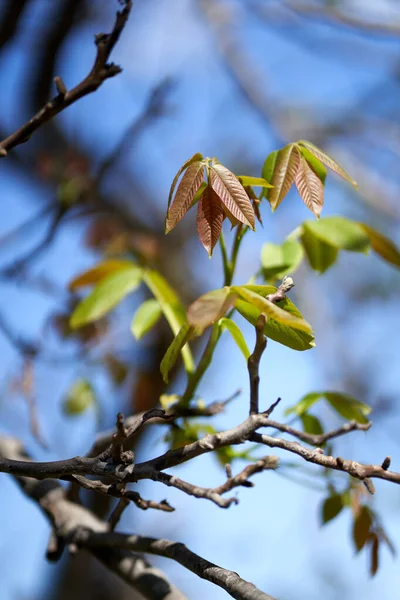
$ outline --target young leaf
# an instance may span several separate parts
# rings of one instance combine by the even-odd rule
[[[222,329],[226,329],[231,335],[240,350],[244,356],[247,361],[250,355],[250,352],[247,345],[243,335],[240,329],[236,323],[230,319],[223,317],[218,322]]]
[[[302,398],[293,406],[286,409],[284,414],[286,416],[293,413],[299,416],[305,415],[311,406],[323,398],[323,393],[313,392],[306,395]]]
[[[325,184],[327,173],[327,169],[306,147],[302,146],[298,146],[300,151],[302,155],[306,160],[309,165],[317,175],[320,179],[323,184]]]
[[[375,532],[371,532],[368,538],[368,544],[371,548],[371,556],[370,571],[371,577],[375,575],[378,569],[379,565],[379,538]]]
[[[264,334],[269,338],[288,347],[298,351],[302,351],[310,349],[315,346],[314,338],[312,334],[297,330],[278,322],[271,318],[268,318],[264,328]],[[251,304],[243,300],[237,299],[235,302],[235,307],[242,316],[255,326],[261,311]],[[276,291],[276,287],[268,285],[247,285],[242,287],[251,291],[264,297]],[[301,314],[289,298],[286,298],[279,303],[280,308],[297,317],[302,318]]]
[[[165,231],[167,233],[171,231],[184,216],[190,207],[196,193],[202,184],[204,177],[204,161],[195,161],[190,164],[184,174],[176,192],[175,197],[167,213]]]
[[[133,291],[139,286],[142,279],[143,273],[142,268],[132,265],[112,273],[98,283],[90,294],[79,303],[73,312],[70,321],[71,328],[75,329],[98,319],[106,314],[124,298],[128,294]]]
[[[358,190],[357,184],[336,161],[325,153],[319,148],[310,142],[303,140],[299,140],[298,144],[306,148],[321,162],[327,167],[335,172],[350,183]]]
[[[126,260],[106,260],[74,278],[69,284],[69,290],[74,291],[77,289],[97,283],[106,277],[110,274],[122,269],[132,266],[133,262]]]
[[[176,185],[180,177],[184,170],[188,168],[192,163],[202,161],[204,156],[200,153],[196,153],[181,166],[174,178],[170,190],[168,200],[168,210],[169,210]]]
[[[369,238],[370,243],[373,250],[385,260],[390,263],[400,268],[400,251],[398,247],[388,238],[382,234],[380,232],[365,224],[359,223],[364,230]]]
[[[237,176],[243,187],[250,186],[266,188],[271,188],[273,187],[267,180],[262,177],[263,178],[248,176]]]
[[[300,196],[305,204],[314,215],[319,218],[324,202],[324,186],[321,180],[311,167],[303,156],[300,156],[299,167],[295,177],[295,183]]]
[[[189,323],[193,326],[203,328],[207,327],[222,317],[233,304],[235,296],[227,285],[223,288],[209,292],[203,295],[191,304],[187,311],[187,318]]]
[[[262,170],[262,177],[267,181],[271,182],[274,171],[277,158],[278,154],[278,150],[271,152],[266,158]],[[263,197],[269,199],[270,195],[270,189],[265,189],[264,187],[262,194]]]
[[[303,318],[296,316],[284,310],[275,304],[244,286],[234,286],[230,289],[240,297],[254,306],[267,316],[282,324],[289,326],[292,328],[311,334],[312,330],[310,324],[306,322]]]
[[[303,224],[303,232],[306,230],[324,242],[339,249],[357,252],[366,252],[370,246],[370,241],[368,236],[363,227],[358,223],[343,217],[338,216],[324,217],[318,221],[305,221]]]
[[[299,150],[295,144],[290,144],[278,151],[274,167],[271,183],[274,186],[269,193],[269,200],[272,210],[275,211],[287,194],[295,179],[298,168],[299,168],[300,156]]]
[[[147,286],[159,303],[162,311],[166,319],[169,324],[174,335],[176,335],[186,320],[185,310],[176,293],[160,273],[151,269],[146,269],[143,274],[143,281]],[[190,374],[194,369],[194,361],[188,344],[182,351],[182,355],[186,371]]]
[[[193,333],[194,329],[188,323],[184,323],[181,328],[177,334],[168,348],[161,362],[160,369],[162,375],[165,382],[168,383],[168,378],[169,372],[174,365],[181,351],[190,338]]]
[[[197,229],[200,240],[210,257],[222,231],[222,225],[225,215],[221,202],[219,198],[214,191],[211,186],[207,186],[204,190],[199,201],[197,216]]]
[[[336,262],[338,255],[339,249],[323,241],[314,234],[312,230],[308,229],[305,222],[303,225],[302,232],[300,239],[310,265],[312,269],[322,274],[331,266]]]
[[[295,271],[302,261],[304,253],[303,248],[300,243],[294,240],[286,240],[283,244],[279,245],[268,243],[264,244],[261,253],[261,263],[265,280],[274,279],[281,279],[286,275]]]
[[[66,396],[63,403],[63,410],[66,415],[79,415],[86,411],[90,406],[95,404],[96,400],[94,391],[89,381],[85,379],[78,379],[73,383]]]
[[[340,513],[344,506],[342,496],[338,494],[334,494],[325,500],[322,506],[322,523],[325,524],[333,519]]]
[[[242,185],[234,174],[221,164],[214,164],[210,166],[210,180],[211,186],[221,201],[232,215],[239,221],[250,227],[254,230],[255,222],[255,216],[253,208],[247,194]]]
[[[318,435],[323,434],[323,428],[319,419],[313,415],[305,413],[301,415],[301,419],[303,427],[303,430],[307,433],[313,434],[314,435]]]
[[[346,394],[338,392],[324,392],[324,396],[333,409],[344,418],[348,420],[354,420],[362,424],[368,423],[367,415],[371,412],[371,408],[364,403]]]
[[[353,540],[355,544],[358,553],[364,546],[367,540],[369,535],[372,522],[372,518],[370,509],[364,505],[360,509],[354,521],[353,528]]]
[[[132,333],[137,340],[139,340],[147,333],[151,330],[158,321],[162,313],[158,300],[154,299],[148,299],[142,303],[135,313],[131,325],[131,329]]]

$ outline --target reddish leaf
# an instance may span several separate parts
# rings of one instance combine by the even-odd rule
[[[370,571],[371,577],[375,575],[378,569],[379,565],[379,539],[376,533],[372,532],[369,536],[368,543],[371,547],[371,556]]]
[[[371,513],[368,507],[364,505],[365,506],[361,506],[360,510],[354,521],[353,530],[353,539],[358,553],[364,546],[370,533],[370,529],[372,524],[372,520]]]
[[[378,231],[369,226],[365,224],[359,223],[363,228],[368,236],[371,244],[372,249],[378,254],[385,260],[390,263],[400,268],[400,251],[394,243],[388,238]]]
[[[210,168],[210,182],[213,189],[230,214],[237,220],[254,229],[255,223],[255,217],[254,210],[246,192],[242,185],[234,174],[221,164],[213,164]]]
[[[199,153],[196,153],[182,165],[176,174],[173,180],[170,190],[168,200],[168,211],[169,209],[174,192],[177,183],[180,176],[192,163],[197,162],[203,160],[203,156]]]
[[[205,294],[199,298],[189,306],[187,313],[187,318],[190,325],[202,328],[207,327],[222,317],[233,304],[236,297],[234,293],[232,293],[230,288],[226,286],[224,288],[212,291]]]
[[[297,171],[299,167],[300,157],[299,151],[295,144],[290,144],[278,151],[275,163],[271,182],[274,187],[270,190],[269,199],[272,210],[274,212],[287,194],[295,179]]]
[[[350,183],[357,189],[358,188],[357,184],[348,174],[336,161],[313,144],[309,142],[301,139],[298,143],[306,148],[320,161],[326,166],[335,172]]]
[[[324,187],[320,178],[309,165],[304,157],[300,155],[299,167],[295,179],[295,183],[300,196],[305,204],[317,218],[319,217],[324,203]]]
[[[223,220],[225,215],[219,198],[211,187],[207,186],[202,194],[198,204],[197,223],[197,229],[200,240],[210,257],[221,233]]]
[[[190,207],[194,197],[197,191],[201,185],[204,178],[204,163],[201,161],[196,161],[189,165],[183,176],[178,188],[173,202],[168,211],[166,221],[166,233],[172,230],[184,216]]]

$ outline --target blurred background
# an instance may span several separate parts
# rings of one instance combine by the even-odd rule
[[[360,184],[359,194],[330,174],[323,215],[340,214],[369,223],[400,243],[400,7],[397,1],[343,0],[136,0],[127,28],[111,57],[124,71],[35,133],[28,143],[13,150],[0,165],[0,431],[21,438],[34,459],[55,460],[87,452],[97,431],[112,427],[119,409],[128,414],[155,406],[161,393],[182,392],[184,381],[179,369],[167,390],[159,373],[159,363],[172,337],[163,323],[138,344],[128,330],[134,310],[146,296],[141,292],[127,298],[109,318],[71,333],[67,318],[78,299],[67,290],[70,278],[106,257],[131,251],[161,270],[186,302],[223,283],[218,250],[210,261],[196,237],[195,213],[190,213],[171,235],[164,237],[164,219],[169,187],[178,167],[195,152],[216,157],[234,172],[259,176],[266,154],[289,141],[308,139],[333,155]],[[119,525],[120,530],[179,540],[204,557],[234,571],[281,600],[397,598],[400,576],[396,559],[383,547],[378,574],[371,580],[367,555],[355,555],[348,510],[322,528],[320,513],[324,492],[315,467],[300,473],[266,473],[255,478],[256,488],[237,492],[241,503],[227,511],[151,482],[138,486],[144,497],[160,501],[166,496],[177,511],[166,514],[129,507]],[[292,299],[315,328],[317,347],[309,352],[296,352],[270,341],[261,368],[261,395],[264,410],[279,396],[283,399],[275,418],[309,391],[324,389],[346,391],[373,407],[373,429],[367,433],[357,432],[337,442],[337,455],[377,464],[391,454],[393,470],[400,471],[398,380],[400,273],[374,256],[343,254],[337,264],[321,278],[304,265],[296,274]],[[69,89],[89,72],[95,55],[94,34],[112,29],[117,1],[61,0],[0,0],[0,136],[5,137],[27,120],[55,94],[53,76],[60,75]],[[6,600],[136,598],[133,591],[85,554],[50,566],[44,557],[50,532],[46,520],[6,475],[0,478],[0,555],[1,597]],[[248,405],[246,365],[231,339],[224,337],[198,393],[208,402],[226,398],[241,387],[244,393],[212,422],[218,429],[235,425],[245,418]],[[259,267],[260,250],[265,241],[280,242],[305,219],[312,218],[294,190],[272,217],[267,203],[262,208],[264,226],[246,238],[235,281],[244,284]],[[396,486],[380,481],[372,502],[395,546],[400,549],[400,494]],[[227,598],[226,593],[166,560],[152,558],[192,600]],[[205,456],[175,470],[184,479],[210,488],[224,481],[224,472],[214,457]],[[141,461],[166,449],[163,425],[147,429],[136,450]],[[93,402],[79,415],[66,414],[66,402],[81,381],[90,382]],[[112,505],[93,495],[83,498],[99,515],[107,516]],[[328,428],[338,425],[337,418],[321,406],[318,414]],[[244,327],[249,346],[253,345],[253,331]]]

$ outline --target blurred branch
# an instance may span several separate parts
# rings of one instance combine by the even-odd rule
[[[163,556],[174,560],[200,577],[211,582],[225,590],[234,598],[242,600],[274,600],[271,596],[259,590],[252,584],[244,580],[236,573],[222,568],[210,562],[189,550],[184,544],[164,539],[159,539],[119,533],[96,533],[82,529],[76,532],[76,540],[79,546],[90,549],[105,548],[117,548],[126,549]]]
[[[6,45],[15,34],[21,16],[29,0],[8,0],[6,7],[2,10],[2,19],[0,25],[0,48]]]
[[[97,34],[95,40],[97,50],[96,57],[92,68],[88,75],[75,87],[64,93],[60,86],[60,78],[58,78],[58,84],[59,93],[51,100],[35,115],[26,123],[15,132],[3,140],[0,144],[0,154],[5,156],[7,152],[16,146],[29,140],[30,136],[41,126],[79,99],[95,91],[103,84],[105,80],[120,73],[122,69],[117,65],[108,62],[110,55],[120,36],[127,22],[132,6],[131,0],[125,0],[123,9],[117,12],[114,27],[110,34]]]

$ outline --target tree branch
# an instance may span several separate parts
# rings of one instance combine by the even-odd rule
[[[3,140],[0,144],[0,155],[5,156],[9,150],[29,140],[30,136],[41,126],[79,99],[95,91],[102,85],[105,80],[120,73],[122,69],[113,63],[107,62],[127,22],[132,6],[132,0],[125,0],[123,9],[117,12],[114,26],[110,34],[99,34],[94,37],[97,50],[95,61],[89,74],[75,87],[65,93],[60,93],[51,100],[27,122],[15,132]]]
[[[163,556],[176,561],[200,577],[209,581],[225,590],[231,597],[241,600],[274,600],[271,596],[259,590],[252,584],[242,579],[238,574],[218,566],[208,561],[191,551],[183,544],[164,539],[159,539],[119,533],[94,533],[89,531],[79,530],[76,535],[76,540],[79,545],[85,548],[95,549],[100,548],[116,548],[126,549]]]

